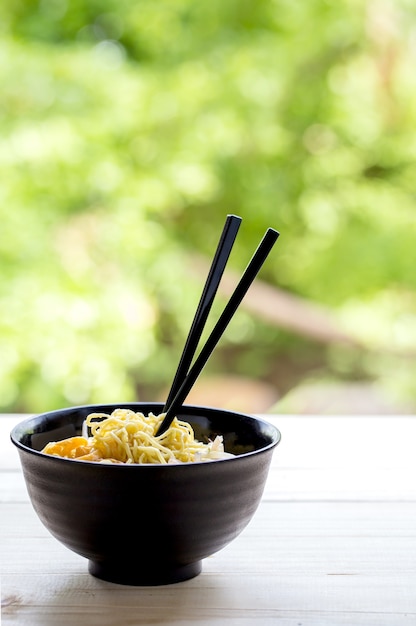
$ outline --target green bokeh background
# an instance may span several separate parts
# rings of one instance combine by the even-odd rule
[[[319,340],[241,308],[208,365],[203,377],[231,375],[266,383],[282,400],[270,410],[299,410],[290,393],[306,382],[364,383],[382,390],[399,410],[415,409],[416,296],[416,160],[416,10],[410,0],[328,0],[290,1],[146,0],[18,0],[0,5],[0,411],[42,411],[73,403],[159,399],[171,381],[205,278],[196,261],[211,259],[227,213],[242,215],[244,221],[228,265],[240,274],[268,225],[277,228],[282,236],[258,278],[279,293],[293,294],[308,327],[308,303],[318,304],[359,346]],[[225,301],[221,295],[213,310],[214,320]]]

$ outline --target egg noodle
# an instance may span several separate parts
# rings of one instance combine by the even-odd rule
[[[154,436],[165,415],[155,415],[151,412],[147,417],[143,413],[125,409],[116,409],[110,415],[105,413],[90,413],[83,424],[83,436],[75,436],[61,441],[48,443],[42,451],[48,454],[72,459],[107,463],[152,464],[188,463],[214,460],[232,456],[224,451],[223,441],[221,435],[205,444],[195,439],[194,432],[190,424],[175,417],[167,430],[159,436]],[[89,429],[92,435],[87,437]]]

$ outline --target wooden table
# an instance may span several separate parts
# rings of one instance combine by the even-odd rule
[[[231,545],[204,561],[202,575],[183,583],[161,587],[127,587],[104,582],[88,575],[86,560],[64,548],[43,528],[29,504],[16,452],[8,440],[11,427],[25,416],[2,415],[0,421],[1,590],[3,624],[17,626],[134,626],[138,625],[211,626],[257,626],[261,625],[298,626],[338,625],[349,626],[395,626],[416,624],[416,416],[325,417],[319,416],[265,416],[282,431],[282,442],[277,448],[262,502],[251,523]]]

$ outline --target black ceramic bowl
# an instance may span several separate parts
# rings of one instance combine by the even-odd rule
[[[118,405],[91,405],[56,410],[33,417],[18,424],[11,433],[12,442],[17,446],[30,499],[41,521],[55,537],[70,549],[88,559],[90,574],[109,581],[134,585],[158,585],[182,581],[201,573],[202,559],[221,549],[236,537],[250,521],[261,499],[273,451],[280,439],[280,432],[267,422],[248,415],[212,408],[184,405],[177,417],[191,424],[198,440],[212,439],[218,434],[223,435],[225,450],[237,456],[209,462],[172,465],[112,465],[65,459],[44,454],[39,451],[49,442],[80,434],[82,422],[90,412],[110,413],[117,408],[129,408],[140,412],[159,414],[163,409],[160,403],[131,403]]]

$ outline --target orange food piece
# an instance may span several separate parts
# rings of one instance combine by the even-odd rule
[[[48,443],[42,451],[47,454],[73,459],[85,456],[90,454],[92,450],[86,438],[79,436],[75,436],[61,441]]]
[[[56,442],[50,442],[43,448],[42,452],[51,455],[72,459],[97,462],[106,462],[114,464],[118,464],[122,462],[112,458],[104,459],[101,453],[91,446],[85,438],[80,436],[75,436]]]

